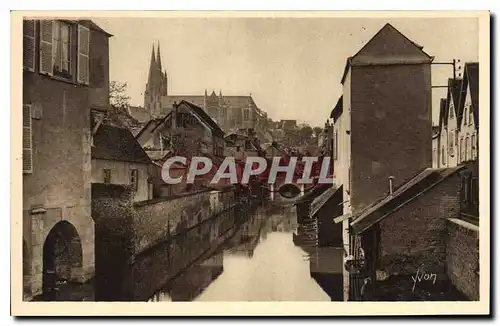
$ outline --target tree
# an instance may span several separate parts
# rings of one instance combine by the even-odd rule
[[[313,130],[315,137],[317,137],[323,132],[323,128],[318,127],[314,127]]]
[[[309,139],[311,138],[313,134],[313,130],[310,126],[306,125],[307,126],[304,126],[300,129],[299,134],[302,138]]]
[[[111,106],[118,108],[127,108],[129,105],[130,97],[126,95],[126,93],[127,83],[122,83],[115,81],[111,81],[110,83],[109,90],[110,102]]]

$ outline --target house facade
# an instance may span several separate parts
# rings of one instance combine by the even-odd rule
[[[332,113],[334,121],[333,132],[333,154],[335,179],[338,186],[343,185],[344,214],[355,213],[389,192],[389,177],[395,188],[432,164],[431,91],[431,74],[430,65],[433,59],[416,44],[403,35],[390,24],[386,24],[358,53],[348,59],[342,79],[343,93]]]
[[[467,167],[461,172],[462,178],[462,192],[461,196],[462,208],[462,213],[467,216],[477,219],[479,215],[479,197],[478,180],[479,176],[478,165],[479,125],[478,127],[479,111],[478,106],[479,78],[478,74],[479,66],[478,62],[467,62],[464,66],[463,78],[459,79],[449,79],[448,86],[448,94],[446,99],[441,99],[439,122],[439,167],[453,167],[460,165]]]
[[[143,201],[153,198],[153,185],[149,182],[150,178],[150,170],[152,163],[148,156],[133,136],[130,131],[124,128],[109,125],[101,124],[98,128],[93,138],[92,151],[92,183],[99,183],[121,185],[131,185],[134,195],[133,201]]]
[[[109,107],[109,39],[111,35],[89,20],[23,20],[23,27],[23,252],[25,294],[27,298],[51,291],[48,278],[84,282],[94,275],[94,222],[91,216],[91,132],[90,109],[105,110]],[[61,240],[70,242],[71,246],[61,245]]]

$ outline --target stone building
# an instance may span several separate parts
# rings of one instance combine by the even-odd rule
[[[133,201],[141,201],[152,199],[152,184],[149,183],[150,176],[151,160],[128,129],[103,124],[98,127],[93,139],[91,154],[92,156],[92,183],[98,183],[122,185],[132,185]]]
[[[24,20],[23,25],[23,241],[23,270],[25,299],[49,293],[58,278],[74,282],[85,282],[94,275],[94,222],[91,215],[91,109],[106,110],[109,106],[109,39],[111,35],[89,20]]]
[[[204,95],[178,95],[170,94],[168,86],[169,82],[167,73],[161,61],[160,47],[159,44],[155,53],[154,45],[151,56],[149,73],[144,95],[144,108],[152,118],[156,118],[163,117],[170,112],[173,108],[174,103],[179,103],[183,100],[194,104],[200,107],[226,132],[239,128],[251,128],[265,130],[268,122],[267,114],[258,107],[251,95],[245,95],[233,96],[223,95],[221,90],[218,95],[213,91],[209,95],[205,89]],[[141,110],[141,117],[145,115]],[[133,116],[135,111],[130,112]]]

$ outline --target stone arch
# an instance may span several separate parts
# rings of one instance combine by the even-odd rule
[[[75,227],[69,221],[63,220],[55,224],[50,231],[45,239],[43,247],[43,292],[49,291],[55,286],[55,282],[60,279],[65,280],[70,280],[72,275],[72,269],[82,267],[83,259],[83,252],[81,239]]]
[[[300,188],[295,184],[287,183],[288,184],[283,184],[279,189],[278,191],[281,196],[287,199],[289,199],[297,197],[301,192]]]

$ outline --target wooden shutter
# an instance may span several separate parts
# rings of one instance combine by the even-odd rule
[[[78,74],[77,80],[80,83],[88,85],[89,83],[89,49],[90,33],[89,29],[81,25],[78,25]]]
[[[23,20],[23,67],[27,70],[34,71],[35,67],[35,20]]]
[[[32,154],[32,124],[31,109],[31,105],[23,105],[23,141],[22,139],[23,147],[22,159],[23,165],[23,173],[32,173],[33,169]]]
[[[53,30],[53,20],[41,20],[40,23],[40,73],[44,73],[49,75],[53,75],[53,59],[52,52]]]

